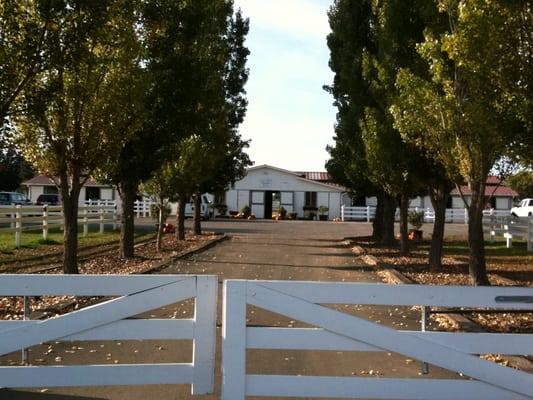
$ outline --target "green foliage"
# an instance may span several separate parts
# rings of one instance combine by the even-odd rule
[[[424,212],[409,211],[408,216],[408,223],[412,226],[417,230],[420,230],[424,222]]]
[[[322,215],[326,214],[329,210],[329,208],[327,206],[321,205],[318,207],[318,211],[320,215]]]
[[[167,220],[171,213],[171,209],[170,205],[166,202],[164,202],[162,206],[159,204],[152,204],[150,207],[150,215],[154,220],[159,221],[160,214],[159,213],[161,208],[163,211],[162,218],[163,222]]]
[[[34,171],[31,165],[25,160],[20,152],[10,141],[7,133],[7,129],[0,128],[0,191],[14,191],[18,189],[23,181],[24,181],[34,176]]]
[[[29,0],[21,0],[17,1],[0,1],[0,126],[4,124],[5,119],[11,115],[16,114],[21,110],[16,104],[21,93],[45,67],[44,54],[51,50],[47,45],[46,39],[54,27],[51,20],[52,1],[40,2]]]
[[[533,171],[523,170],[508,178],[507,182],[512,189],[518,193],[520,198],[533,198]]]
[[[136,38],[134,11],[127,1],[108,0],[99,2],[70,2],[58,3],[47,13],[49,29],[45,42],[49,50],[45,55],[43,70],[36,75],[31,84],[26,87],[23,98],[24,112],[15,118],[18,143],[25,153],[26,158],[35,165],[38,170],[51,176],[61,176],[64,181],[78,181],[82,174],[89,176],[98,165],[115,156],[132,121],[124,118],[124,110],[136,96],[136,85],[131,80],[131,71],[137,68]]]
[[[287,211],[284,207],[280,207],[279,212],[279,216],[280,214],[281,219],[285,219],[287,215]]]
[[[246,218],[248,218],[251,214],[251,207],[248,205],[244,205],[241,209],[241,214]]]

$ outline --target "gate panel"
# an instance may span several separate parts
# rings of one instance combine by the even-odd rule
[[[513,336],[486,334],[482,335],[399,331],[316,304],[318,298],[328,304],[393,304],[432,306],[471,306],[470,301],[480,307],[533,309],[533,304],[522,301],[533,293],[530,288],[468,288],[424,286],[397,286],[342,283],[243,281],[226,281],[225,292],[231,295],[224,299],[225,318],[223,325],[239,324],[246,327],[246,319],[232,315],[232,304],[238,303],[237,296],[245,290],[247,303],[320,328],[246,328],[246,338],[223,337],[223,399],[244,399],[244,395],[271,396],[374,398],[387,399],[454,399],[461,398],[484,399],[533,399],[533,379],[532,375],[483,360],[471,353],[505,350],[501,353],[533,354],[533,335],[523,334],[515,336],[517,343],[508,345]],[[388,379],[261,375],[247,375],[232,369],[235,362],[241,372],[246,359],[226,359],[229,350],[239,346],[245,348],[278,349],[303,349],[373,351],[389,351],[401,354],[469,376],[477,380]],[[228,327],[231,332],[238,328]],[[279,343],[283,334],[283,344]]]
[[[170,275],[148,276],[77,276],[49,275],[45,276],[27,275],[2,275],[0,279],[0,295],[41,295],[122,296],[77,311],[41,321],[0,321],[0,354],[6,354],[27,347],[50,341],[135,340],[187,339],[193,340],[192,363],[139,364],[0,367],[0,387],[81,386],[163,384],[192,384],[192,394],[203,394],[212,392],[214,387],[215,338],[216,320],[216,295],[218,280],[216,276],[186,276]],[[195,297],[195,313],[193,319],[127,319],[151,310],[185,300]]]

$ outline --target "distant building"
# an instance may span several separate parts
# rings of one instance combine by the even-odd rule
[[[497,177],[493,176],[488,176],[485,190],[486,208],[491,209],[504,210],[508,210],[512,208],[514,199],[518,197],[518,194]],[[454,188],[450,193],[450,197],[448,203],[447,208],[464,209],[465,205],[458,188]],[[418,207],[424,209],[434,209],[429,196],[420,196],[411,200],[410,207]],[[466,185],[460,187],[462,195],[469,204],[471,197],[471,189]],[[367,198],[367,205],[376,206],[376,197]]]
[[[246,205],[250,206],[253,214],[258,218],[272,218],[273,214],[282,206],[289,213],[297,213],[298,218],[309,216],[311,212],[316,216],[321,205],[328,208],[327,216],[330,220],[340,216],[342,204],[350,205],[351,201],[344,188],[330,183],[328,174],[324,172],[295,172],[267,165],[262,165],[248,169],[245,177],[235,183],[233,187],[225,192],[225,202],[229,211],[239,211]]]
[[[118,200],[118,196],[114,187],[110,185],[101,184],[90,178],[81,189],[79,199],[81,204],[82,203],[89,200]],[[27,188],[27,195],[30,200],[35,203],[39,195],[44,194],[58,194],[58,189],[53,180],[46,176],[40,175],[32,178],[22,183],[22,186]]]
[[[489,176],[487,180],[485,190],[486,208],[489,208],[507,210],[512,208],[514,199],[518,197],[518,193],[513,190],[497,177],[493,176]],[[460,191],[456,188],[451,191],[451,208],[464,208],[464,203],[460,193],[462,193],[468,203],[470,203],[472,193],[470,187],[465,185],[460,187]]]

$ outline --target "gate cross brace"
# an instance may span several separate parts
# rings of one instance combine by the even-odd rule
[[[7,354],[13,351],[50,341],[101,326],[173,303],[181,301],[196,296],[195,286],[189,284],[191,279],[196,279],[192,277],[178,280],[169,280],[168,284],[158,286],[152,289],[142,291],[114,299],[67,314],[10,330],[0,332],[0,354]]]
[[[459,372],[490,385],[496,386],[520,394],[533,397],[533,375],[502,366],[456,350],[452,348],[411,335],[407,335],[390,328],[310,302],[300,298],[247,281],[247,303],[312,325],[321,327],[331,332],[387,350],[408,356],[453,371]]]

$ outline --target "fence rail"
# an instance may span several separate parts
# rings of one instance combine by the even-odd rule
[[[243,400],[247,396],[273,397],[327,397],[389,399],[494,399],[530,399],[533,395],[533,375],[480,359],[477,354],[527,354],[533,352],[531,345],[533,334],[501,334],[457,333],[397,330],[322,305],[338,304],[456,307],[533,310],[531,288],[469,288],[466,292],[463,287],[410,285],[377,285],[369,284],[321,282],[257,281],[228,280],[224,282],[223,329],[222,400]],[[322,376],[267,375],[246,374],[246,349],[271,349],[393,352],[470,377],[472,380],[411,378],[400,379]],[[314,326],[310,328],[247,327],[246,312],[247,304]],[[501,302],[501,298],[509,298],[510,302]]]
[[[533,217],[524,217],[520,218],[507,216],[505,217],[499,217],[494,215],[484,216],[483,226],[485,234],[490,235],[490,241],[493,242],[498,235],[506,239],[506,244],[507,248],[511,248],[514,239],[519,239],[525,241],[529,252],[533,251]]]
[[[0,206],[0,233],[14,233],[15,245],[18,249],[21,244],[21,240],[23,232],[32,231],[42,231],[42,236],[44,240],[48,240],[49,230],[55,227],[63,228],[64,224],[63,210],[61,206],[29,206],[13,205],[11,206]],[[106,224],[112,224],[115,230],[118,222],[118,218],[116,206],[112,205],[80,205],[78,212],[78,223],[82,225],[83,236],[86,236],[90,225],[99,225],[99,231],[103,234]]]
[[[9,366],[0,367],[0,387],[22,388],[27,387],[95,386],[110,385],[177,384],[192,384],[192,394],[205,394],[213,392],[214,384],[216,305],[218,280],[216,276],[182,276],[178,275],[124,276],[113,275],[101,276],[13,275],[2,275],[0,279],[0,296],[55,296],[59,295],[80,296],[120,296],[74,312],[48,319],[36,321],[0,321],[0,354],[7,354],[46,342],[58,341],[143,340],[193,340],[192,363],[168,363],[99,365]],[[192,298],[196,299],[193,319],[167,319],[139,318],[139,314]]]
[[[354,220],[365,220],[369,222],[375,218],[375,212],[376,208],[374,206],[358,207],[341,206],[341,221]],[[446,209],[445,222],[461,223],[468,224],[468,209]],[[430,208],[411,207],[408,211],[423,212],[424,214],[424,222],[429,223],[434,222],[435,216],[434,210]],[[482,213],[486,216],[496,216],[501,217],[510,216],[510,210],[493,210],[486,210]],[[399,209],[396,209],[395,216],[396,220],[399,220]]]

